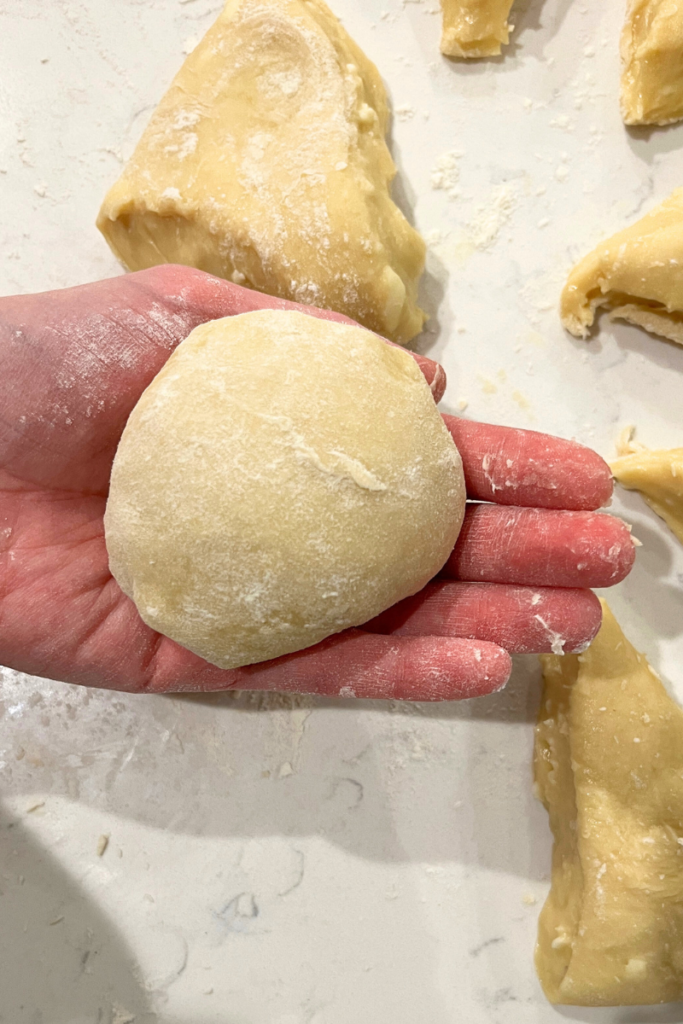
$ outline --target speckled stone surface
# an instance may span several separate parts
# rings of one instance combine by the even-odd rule
[[[549,878],[550,838],[544,814],[531,795],[530,763],[539,681],[535,658],[523,658],[507,690],[491,699],[449,706],[404,706],[243,695],[153,698],[88,691],[0,671],[0,1022],[19,1024],[550,1024],[562,1018],[603,1024],[681,1021],[682,1008],[558,1012],[544,1001],[532,967],[536,920]],[[683,350],[602,318],[600,335],[588,343],[571,339],[561,331],[555,307],[566,272],[576,258],[682,184],[683,126],[650,132],[624,130],[618,108],[618,40],[624,4],[525,0],[513,7],[514,40],[502,59],[465,66],[440,58],[438,0],[332,0],[353,35],[380,67],[394,103],[393,149],[400,171],[395,194],[430,243],[423,302],[432,318],[419,347],[442,360],[451,380],[443,408],[464,415],[577,437],[611,458],[619,430],[634,422],[641,442],[662,448],[681,444]],[[93,226],[97,209],[177,66],[220,8],[207,0],[0,0],[0,289],[4,294],[72,285],[121,272]],[[634,573],[609,600],[630,638],[683,698],[683,551],[636,495],[621,493],[615,503],[643,544]]]

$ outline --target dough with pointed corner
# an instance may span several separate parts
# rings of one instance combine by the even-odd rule
[[[202,324],[180,345],[133,409],[116,453],[104,522],[111,571],[146,623],[220,667],[232,668],[300,650],[348,627],[360,625],[403,598],[419,591],[443,566],[455,543],[464,514],[465,490],[461,459],[414,358],[359,327],[328,322],[296,312],[260,311]]]
[[[477,58],[500,55],[502,45],[508,45],[511,28],[507,20],[514,0],[441,0],[443,16],[443,28],[441,42],[441,52],[448,56],[467,58]]]
[[[386,91],[379,74],[322,0],[229,0],[217,21],[189,56],[160,103],[122,175],[105,198],[97,222],[108,243],[127,268],[136,270],[167,262],[183,263],[272,295],[341,312],[394,341],[406,343],[420,332],[425,318],[417,303],[417,284],[424,266],[425,244],[390,198],[390,185],[396,170],[385,141],[388,119]]]
[[[683,9],[677,0],[630,0],[621,38],[622,75],[620,100],[623,119],[627,125],[665,125],[683,118]]]
[[[563,326],[576,337],[586,337],[594,321],[596,309],[607,306],[612,317],[626,320],[677,343],[683,344],[683,189],[676,189],[669,198],[634,224],[604,241],[574,267],[562,292],[560,312]]]
[[[546,995],[552,1002],[573,1005],[644,1005],[683,999],[683,715],[647,662],[628,641],[605,603],[602,629],[584,655],[542,656],[544,690],[536,733],[535,760],[536,785],[549,814],[554,839],[551,891],[540,915],[536,967]]]
[[[629,444],[624,446],[622,456],[611,463],[611,470],[616,480],[627,489],[639,491],[650,506],[666,523],[679,540],[683,543],[683,448],[650,450],[640,445]]]

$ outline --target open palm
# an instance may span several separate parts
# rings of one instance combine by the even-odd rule
[[[349,630],[307,650],[255,666],[228,671],[218,669],[146,626],[109,572],[102,522],[113,456],[126,421],[140,395],[181,340],[200,322],[260,308],[296,307],[181,266],[163,267],[64,291],[0,299],[0,662],[26,672],[77,683],[134,691],[196,691],[235,688],[414,699],[452,699],[488,693],[503,686],[510,672],[509,651],[574,650],[589,642],[600,624],[600,605],[587,588],[615,584],[629,572],[635,552],[628,531],[617,519],[593,512],[610,498],[612,483],[607,465],[589,449],[542,435],[445,418],[463,457],[469,498],[487,504],[470,504],[458,546],[438,580],[363,628]],[[446,384],[442,370],[432,361],[416,357],[438,401]],[[332,312],[308,311],[317,316],[344,320]]]

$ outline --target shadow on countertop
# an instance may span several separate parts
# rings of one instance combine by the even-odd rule
[[[156,1024],[157,1016],[150,1008],[149,997],[139,982],[132,956],[116,927],[92,903],[74,879],[67,875],[48,851],[40,847],[21,823],[1,812],[0,820],[0,1023],[11,1024]]]
[[[535,720],[540,680],[537,658],[519,658],[508,689],[492,697],[451,704],[409,704],[318,699],[251,692],[168,697],[118,694],[53,684],[0,669],[0,718],[3,713],[0,780],[8,796],[38,793],[59,796],[176,834],[241,838],[319,836],[358,857],[385,862],[456,862],[535,879],[548,875],[549,843],[533,842],[534,831],[546,836],[545,814],[531,794],[531,723]]]

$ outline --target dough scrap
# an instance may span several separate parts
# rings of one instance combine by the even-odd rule
[[[396,171],[384,138],[388,125],[387,94],[378,72],[322,0],[228,0],[221,15],[186,61],[157,108],[124,172],[105,198],[96,223],[116,255],[132,271],[167,262],[183,263],[272,295],[341,312],[394,341],[406,343],[419,333],[426,317],[417,305],[417,285],[425,263],[425,243],[392,201],[389,190]]]
[[[634,224],[603,242],[577,264],[571,272],[562,293],[560,310],[563,326],[576,337],[586,337],[595,317],[595,310],[603,305],[610,308],[612,317],[626,320],[679,344],[683,343],[683,189],[677,189],[665,201]]]
[[[627,443],[623,448],[620,458],[611,463],[610,468],[615,479],[624,487],[630,490],[638,490],[648,504],[666,523],[678,539],[683,543],[683,448],[653,450]]]
[[[627,125],[665,125],[683,118],[683,10],[677,0],[630,0],[621,38],[622,75],[620,100],[623,119]]]
[[[260,311],[206,323],[196,328],[178,348],[141,397],[126,426],[115,457],[105,518],[105,533],[112,574],[150,626],[222,668],[233,668],[300,650],[348,627],[360,625],[401,599],[419,591],[442,567],[454,546],[464,514],[465,488],[461,459],[414,358],[360,327],[333,323],[295,312]]]
[[[536,785],[549,814],[554,839],[551,891],[540,915],[535,966],[547,997],[551,1002],[574,1005],[640,1005],[679,1000],[683,997],[683,715],[649,665],[624,636],[609,608],[603,602],[604,624],[593,643],[583,655],[543,655],[544,691],[536,732],[535,755]]]
[[[477,58],[500,55],[502,45],[507,45],[509,41],[509,34],[513,27],[508,24],[507,19],[514,0],[441,0],[443,15],[443,29],[441,41],[441,51],[444,55],[465,58]]]

